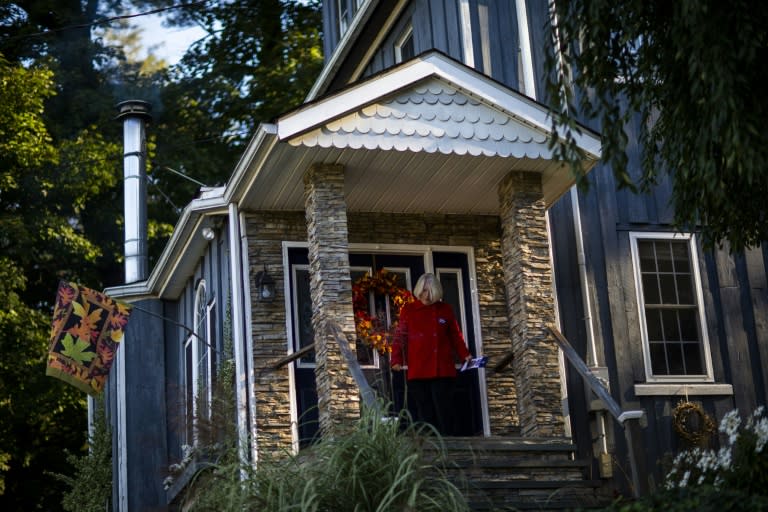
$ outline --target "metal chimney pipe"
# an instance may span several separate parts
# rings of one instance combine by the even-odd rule
[[[125,238],[124,252],[125,260],[125,284],[146,280],[148,276],[147,217],[146,192],[146,161],[147,157],[146,144],[146,122],[152,118],[149,113],[151,106],[148,102],[137,100],[119,102],[117,119],[122,121],[124,137],[124,210]]]

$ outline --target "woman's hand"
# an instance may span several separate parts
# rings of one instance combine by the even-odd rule
[[[395,364],[391,366],[391,369],[394,371],[398,371],[402,370],[402,366],[399,364]]]

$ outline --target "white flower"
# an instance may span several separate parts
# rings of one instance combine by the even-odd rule
[[[741,419],[738,410],[734,409],[726,414],[721,421],[719,428],[719,431],[728,435],[730,444],[733,445],[738,437],[738,429],[741,423]]]
[[[728,470],[731,468],[732,460],[732,453],[731,449],[726,447],[722,447],[718,452],[717,459],[717,464],[720,468],[724,470]]]
[[[760,454],[768,441],[768,418],[762,418],[756,422],[753,429],[756,435],[756,443],[755,452]]]
[[[684,488],[682,487],[686,487],[691,474],[690,470],[687,470],[684,474],[680,482],[679,487]]]

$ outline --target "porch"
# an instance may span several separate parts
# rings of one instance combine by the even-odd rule
[[[295,341],[298,333],[295,273],[287,253],[291,244],[305,244],[308,298],[316,357],[314,375],[320,430],[329,436],[359,415],[359,393],[339,347],[322,329],[328,320],[337,324],[354,351],[355,333],[350,256],[362,250],[402,252],[466,251],[471,262],[467,269],[468,317],[474,322],[478,351],[489,357],[492,365],[506,358],[512,364],[482,382],[484,435],[507,435],[517,429],[523,437],[561,437],[565,434],[558,349],[547,329],[555,316],[546,216],[546,208],[572,185],[571,171],[552,159],[546,108],[439,54],[428,54],[334,95],[306,105],[259,131],[228,186],[228,194],[241,198],[238,207],[244,218],[251,278],[265,267],[282,287],[282,301],[261,304],[252,289],[253,401],[255,450],[284,449],[288,441],[297,449],[298,397],[295,363],[275,371],[274,363],[301,348]],[[586,153],[597,157],[599,141],[589,133],[579,141]]]

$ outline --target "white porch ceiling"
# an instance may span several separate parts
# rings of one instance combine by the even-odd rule
[[[514,170],[540,172],[543,180],[546,204],[551,204],[573,184],[570,170],[545,159],[511,158],[384,150],[294,147],[284,143],[277,143],[272,151],[270,160],[254,178],[252,185],[242,198],[240,208],[248,210],[304,210],[303,175],[312,163],[329,163],[343,165],[345,170],[345,194],[348,211],[372,211],[407,213],[435,213],[498,214],[498,184],[507,173]]]

